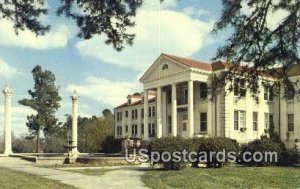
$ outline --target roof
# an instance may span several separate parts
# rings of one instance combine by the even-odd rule
[[[117,109],[127,107],[135,106],[138,105],[142,105],[143,104],[142,100],[139,100],[133,103],[129,104],[127,102],[122,104],[119,106],[114,109]],[[151,103],[156,101],[156,97],[152,97],[154,98],[150,98],[148,102]]]
[[[174,55],[162,54],[163,55],[178,62],[190,67],[196,68],[207,71],[212,71],[212,67],[211,64],[202,62],[199,61],[186,58],[175,56]]]

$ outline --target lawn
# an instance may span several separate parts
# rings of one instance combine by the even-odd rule
[[[149,187],[154,188],[197,188],[268,188],[282,188],[286,189],[291,188],[300,188],[300,168],[276,167],[228,167],[224,168],[209,169],[205,168],[188,168],[183,170],[177,171],[153,170],[146,172],[142,177],[143,182]]]
[[[59,189],[74,189],[74,187],[70,186],[48,179],[34,175],[32,175],[25,173],[12,171],[8,169],[0,168],[0,188],[3,189]]]

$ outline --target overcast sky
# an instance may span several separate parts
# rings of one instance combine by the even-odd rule
[[[18,104],[18,100],[29,96],[27,90],[33,88],[33,83],[31,71],[36,65],[40,65],[44,69],[48,69],[55,74],[62,98],[61,107],[57,115],[61,121],[65,121],[64,115],[71,113],[71,102],[70,95],[75,88],[81,97],[79,103],[79,115],[83,116],[100,115],[103,109],[107,108],[111,109],[125,101],[128,94],[141,91],[142,85],[137,81],[140,77],[161,53],[165,53],[202,60],[209,63],[214,55],[218,46],[223,43],[227,36],[223,32],[216,36],[210,33],[221,12],[221,0],[182,0],[178,1],[167,0],[162,4],[158,4],[159,0],[146,0],[146,4],[138,11],[136,19],[136,27],[132,29],[136,35],[134,45],[125,49],[121,52],[117,52],[110,46],[105,45],[105,36],[96,36],[90,40],[85,41],[76,37],[77,29],[73,22],[64,18],[58,18],[53,13],[57,5],[49,1],[50,15],[44,18],[43,21],[52,25],[52,31],[43,37],[37,37],[28,31],[22,32],[16,36],[10,23],[5,20],[0,20],[0,88],[4,88],[6,84],[10,85],[14,92],[13,97],[13,132],[18,135],[27,132],[26,121],[26,116],[35,112]],[[3,121],[3,97],[2,93],[0,100],[0,115]],[[3,122],[0,121],[0,134],[3,134]]]

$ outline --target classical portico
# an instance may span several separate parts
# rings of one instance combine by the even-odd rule
[[[204,71],[193,67],[189,65],[186,65],[170,56],[162,54],[146,72],[140,80],[144,86],[144,111],[145,115],[148,115],[148,91],[156,91],[156,117],[157,121],[156,134],[157,138],[169,136],[195,137],[194,113],[195,115],[194,100],[195,96],[194,91],[194,85],[202,82],[206,83],[208,80],[209,71]],[[148,119],[144,119],[144,134],[143,139],[148,141]],[[198,72],[202,72],[202,74],[197,74]]]

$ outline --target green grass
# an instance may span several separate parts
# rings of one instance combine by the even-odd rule
[[[113,171],[113,169],[90,169],[86,168],[88,169],[82,169],[66,170],[66,171],[78,173],[87,175],[96,176],[101,176],[105,174],[110,171]]]
[[[193,188],[197,189],[204,188],[282,188],[286,189],[291,188],[300,188],[300,168],[276,167],[227,167],[225,168],[208,169],[206,168],[188,168],[183,170],[177,171],[153,170],[146,172],[142,177],[143,182],[149,187],[154,188]]]
[[[74,189],[74,187],[70,186],[45,178],[21,172],[18,172],[12,171],[8,169],[0,168],[0,188],[3,189],[59,189]]]

